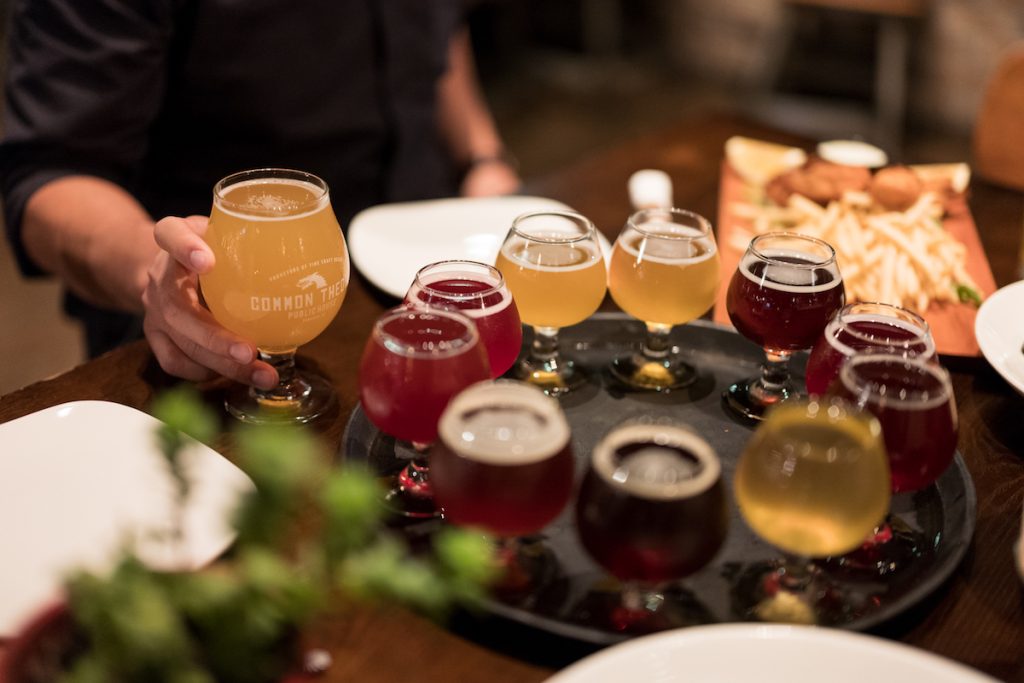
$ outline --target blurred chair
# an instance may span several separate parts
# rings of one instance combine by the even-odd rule
[[[794,27],[797,14],[845,13],[870,19],[875,28],[874,66],[871,108],[865,123],[867,137],[887,150],[892,158],[900,158],[904,131],[908,76],[914,30],[927,14],[931,0],[780,0],[784,13],[783,26],[776,44],[775,65],[768,68],[775,72],[768,80],[777,79],[782,67],[782,55],[795,38]]]
[[[973,171],[986,180],[1018,190],[1024,191],[1024,42],[1012,45],[1003,56],[986,88],[982,104],[973,130]]]

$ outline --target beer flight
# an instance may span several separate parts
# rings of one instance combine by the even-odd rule
[[[652,418],[611,425],[591,454],[573,453],[570,427],[558,399],[586,381],[585,370],[559,349],[559,330],[590,318],[607,294],[647,329],[638,351],[613,358],[607,373],[624,391],[667,392],[691,385],[698,374],[668,337],[672,329],[704,315],[715,302],[719,280],[719,255],[710,222],[682,209],[650,208],[632,214],[614,243],[607,270],[593,222],[573,211],[546,211],[520,215],[510,227],[494,264],[455,259],[426,265],[415,276],[402,303],[378,317],[365,344],[358,376],[361,408],[374,427],[417,453],[390,482],[387,503],[405,516],[485,529],[497,538],[508,589],[529,590],[537,554],[523,555],[524,543],[572,506],[579,542],[596,563],[622,583],[621,600],[606,615],[612,629],[640,633],[673,625],[660,608],[659,590],[705,567],[726,540],[729,517],[722,464],[710,442],[681,421]],[[949,376],[938,363],[927,322],[908,310],[884,303],[847,303],[833,247],[819,239],[793,233],[768,233],[752,239],[728,285],[727,312],[738,333],[764,349],[761,376],[739,379],[722,393],[722,408],[756,427],[739,458],[731,490],[746,524],[780,553],[749,600],[749,617],[770,619],[780,585],[808,604],[805,621],[814,621],[813,596],[826,594],[835,574],[875,579],[898,570],[914,540],[891,532],[890,495],[929,487],[952,462],[958,421]],[[227,397],[226,408],[240,420],[306,422],[322,414],[334,399],[329,382],[294,371],[294,351],[324,330],[341,306],[349,276],[348,252],[322,180],[304,172],[267,169],[231,175],[216,185],[208,239],[218,266],[200,281],[208,307],[222,325],[257,342],[260,357],[276,366],[282,381],[274,390],[240,389]],[[793,352],[810,350],[805,389],[796,387],[787,368]],[[533,328],[532,342],[521,357],[523,325]],[[576,458],[588,462],[581,482],[574,479]]]

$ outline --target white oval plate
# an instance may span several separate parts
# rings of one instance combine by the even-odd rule
[[[774,624],[721,624],[680,629],[634,639],[605,649],[574,664],[548,679],[548,683],[618,683],[624,681],[642,681],[646,683],[735,683],[739,681],[756,681],[760,683],[860,683],[867,681],[927,681],[931,683],[994,683],[994,679],[958,663],[910,646],[868,635],[832,629]]]
[[[993,293],[982,304],[975,319],[975,335],[983,355],[998,373],[1019,392],[1024,395],[1024,320],[1024,280],[1006,286]]]
[[[182,545],[155,538],[152,532],[170,529],[175,492],[154,434],[161,422],[137,409],[105,401],[77,401],[48,408],[0,425],[0,637],[13,635],[28,617],[58,597],[67,571],[81,567],[100,573],[112,567],[124,542],[135,542],[140,558],[152,567],[163,569],[197,569],[220,555],[234,539],[229,516],[240,496],[255,487],[245,474],[217,452],[193,440],[183,453],[183,461],[192,482],[192,492],[184,513]]]
[[[503,241],[514,219],[521,214],[533,211],[572,210],[567,205],[552,199],[527,196],[504,196],[498,197],[440,199],[379,205],[366,209],[355,216],[349,227],[347,239],[353,264],[376,287],[399,299],[404,297],[417,271],[425,265],[442,260],[465,259],[493,264]],[[611,245],[599,232],[599,237],[606,259],[610,257]]]

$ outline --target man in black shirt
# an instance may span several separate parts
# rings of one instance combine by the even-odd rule
[[[201,238],[215,181],[240,169],[271,166],[299,168],[324,177],[331,189],[332,203],[343,227],[358,210],[377,203],[445,196],[500,194],[516,190],[519,178],[503,159],[501,140],[478,89],[459,0],[70,0],[16,0],[12,9],[4,133],[0,146],[0,183],[8,234],[20,266],[26,275],[55,274],[67,285],[67,310],[85,322],[91,354],[137,335],[140,324],[164,370],[195,381],[215,373],[267,388],[277,381],[273,369],[256,359],[254,345],[220,327],[198,301],[196,276],[213,266],[213,256]]]

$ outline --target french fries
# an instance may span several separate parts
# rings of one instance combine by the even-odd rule
[[[826,241],[836,249],[838,265],[843,276],[848,301],[873,301],[899,305],[922,313],[934,302],[954,302],[975,297],[980,290],[966,270],[966,247],[942,227],[943,204],[936,194],[927,191],[910,207],[903,212],[886,211],[877,205],[867,193],[847,191],[842,198],[824,207],[800,195],[791,195],[786,206],[763,206],[739,203],[732,205],[733,216],[749,221],[749,230],[737,226],[730,238],[732,248],[743,251],[755,235],[771,231],[786,230],[808,234]]]

